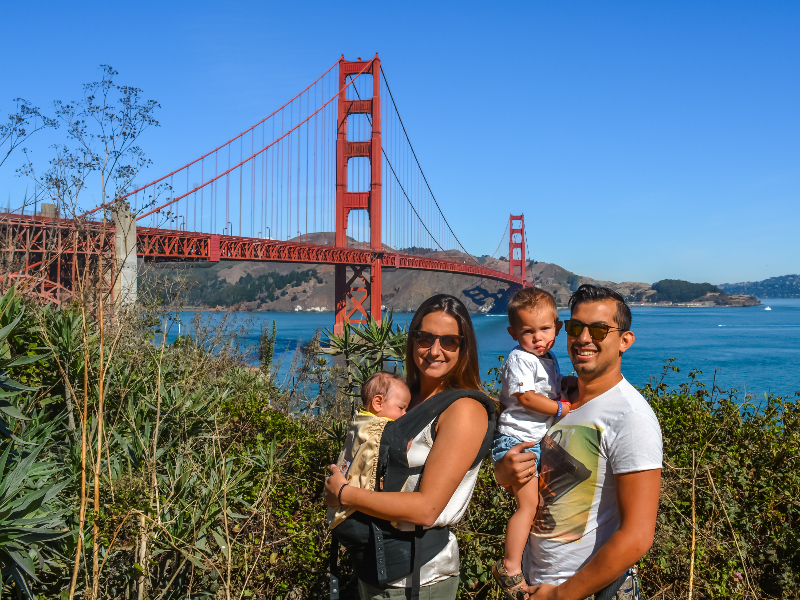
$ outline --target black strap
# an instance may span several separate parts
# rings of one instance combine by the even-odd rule
[[[335,536],[332,536],[329,559],[330,579],[330,600],[339,600],[339,595],[338,564],[339,542]]]
[[[394,422],[396,428],[403,433],[404,437],[408,440],[412,439],[447,408],[457,400],[463,397],[470,397],[482,403],[491,414],[495,411],[494,402],[485,394],[477,390],[455,389],[448,389],[429,398],[409,411]]]
[[[414,541],[412,551],[413,555],[412,560],[413,568],[412,575],[411,600],[419,600],[421,583],[422,551],[421,543],[423,534],[423,527],[420,525],[416,525],[415,530]]]
[[[386,560],[383,535],[382,531],[373,521],[371,524],[372,534],[374,538],[375,555],[378,583],[382,586],[388,582],[386,564]]]

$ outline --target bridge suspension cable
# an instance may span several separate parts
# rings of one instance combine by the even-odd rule
[[[468,252],[453,231],[434,195],[429,183],[425,175],[412,144],[387,80],[384,69],[381,66],[381,76],[385,85],[391,101],[393,109],[408,145],[409,149],[427,190],[447,230],[463,253],[467,255],[475,264],[479,264],[475,258]],[[397,176],[384,148],[384,155],[396,179]],[[443,251],[447,250],[439,244]],[[407,201],[411,201],[406,194]],[[434,239],[436,238],[431,234]]]

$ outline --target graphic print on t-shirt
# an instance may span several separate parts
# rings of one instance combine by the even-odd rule
[[[601,441],[603,429],[596,424],[556,424],[541,441],[541,470],[539,480],[540,502],[531,532],[537,536],[565,542],[577,540],[584,535],[595,497]]]

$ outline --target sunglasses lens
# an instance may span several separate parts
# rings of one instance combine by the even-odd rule
[[[419,331],[415,331],[414,334],[415,341],[418,347],[427,349],[433,345],[434,341],[434,336],[426,332]]]
[[[451,352],[459,349],[460,345],[460,340],[458,336],[445,335],[440,338],[440,343],[443,349]]]
[[[607,337],[608,333],[608,328],[601,326],[589,326],[589,333],[592,339],[596,341],[602,341]]]
[[[568,320],[565,324],[565,328],[567,335],[574,337],[579,337],[583,329],[583,324],[576,322],[572,320]]]

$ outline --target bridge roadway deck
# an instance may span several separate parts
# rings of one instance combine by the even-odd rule
[[[348,248],[297,242],[218,235],[151,228],[137,227],[137,255],[147,260],[199,261],[243,260],[324,264],[370,265],[379,257],[384,268],[414,269],[454,273],[476,276],[523,286],[523,281],[517,277],[478,265],[434,258],[390,252],[377,252],[368,249]]]

